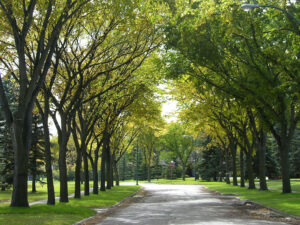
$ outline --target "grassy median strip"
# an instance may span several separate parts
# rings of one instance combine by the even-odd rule
[[[17,224],[20,225],[38,224],[41,225],[59,225],[72,224],[83,219],[91,216],[95,214],[95,211],[91,208],[102,208],[111,206],[115,204],[125,198],[131,195],[140,189],[140,186],[127,186],[116,186],[111,189],[104,192],[100,192],[99,195],[90,194],[90,196],[84,196],[80,199],[75,199],[71,198],[69,203],[59,203],[54,206],[49,206],[44,204],[34,205],[29,208],[25,208],[11,207],[1,205],[0,210],[0,224],[13,225]]]
[[[281,211],[295,216],[300,216],[300,193],[295,193],[283,194],[279,191],[261,191],[256,189],[254,190],[250,190],[247,188],[242,188],[238,186],[229,185],[225,183],[219,182],[200,182],[204,185],[209,189],[217,191],[224,194],[228,194],[230,193],[237,194],[239,198],[247,200],[251,200],[264,205]]]

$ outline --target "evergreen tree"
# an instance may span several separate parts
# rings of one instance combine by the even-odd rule
[[[29,171],[32,177],[32,192],[36,192],[36,184],[37,178],[38,176],[43,174],[45,172],[42,170],[42,166],[44,166],[44,138],[44,132],[42,123],[41,119],[38,115],[34,115],[33,117],[32,132],[32,140],[31,149],[29,155]]]
[[[296,128],[295,134],[292,140],[291,145],[290,162],[291,160],[290,176],[296,178],[300,178],[300,163],[299,165],[300,159],[300,128]]]
[[[210,144],[210,140],[208,139],[206,146],[203,152],[202,153],[202,159],[200,163],[199,169],[201,178],[204,180],[210,181],[211,179],[215,181],[217,181],[218,177],[222,176],[223,173],[224,175],[223,166],[223,157],[221,149],[220,150],[217,146],[211,145]]]
[[[280,173],[279,156],[277,147],[276,142],[273,136],[269,136],[271,137],[268,137],[268,145],[266,151],[266,176],[270,179],[276,178],[280,177]]]
[[[10,132],[2,113],[3,113],[3,111],[1,107],[0,120],[0,182],[1,190],[4,190],[13,183],[14,156],[12,142]],[[12,84],[9,80],[4,80],[3,83],[4,88],[7,94],[8,101],[10,107],[13,112],[15,111],[14,103],[16,102],[16,98],[14,94],[15,93],[15,89]]]
[[[11,185],[13,181],[13,156],[14,158],[12,144],[10,136],[9,131],[4,120],[2,119],[1,118],[0,125],[0,180],[1,190],[5,190],[7,186]]]

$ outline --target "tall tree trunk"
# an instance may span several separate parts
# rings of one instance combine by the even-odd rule
[[[248,176],[249,185],[248,188],[251,189],[255,189],[254,173],[253,168],[252,161],[252,157],[251,153],[247,152],[246,155],[246,161]]]
[[[52,170],[52,166],[51,147],[49,135],[48,118],[47,121],[44,121],[47,123],[47,127],[45,123],[44,125],[44,129],[45,147],[44,153],[45,155],[45,166],[47,181],[47,191],[48,195],[47,202],[48,205],[55,205],[55,195],[53,177]]]
[[[225,170],[226,170],[225,180],[226,184],[230,184],[229,167],[228,169],[229,162],[228,157],[228,152],[225,153],[226,168]]]
[[[223,178],[222,176],[222,172],[223,168],[222,169],[223,161],[224,160],[220,160],[219,162],[219,166],[220,170],[218,174],[219,176],[219,180],[218,178],[219,182],[222,182]]]
[[[100,190],[102,191],[106,191],[106,185],[105,187],[106,177],[106,153],[105,146],[104,146],[102,150],[101,159],[101,179]],[[103,144],[105,145],[105,143]]]
[[[32,110],[28,113],[27,118],[18,117],[14,118],[11,129],[12,140],[14,152],[14,166],[13,185],[13,189],[11,203],[11,207],[29,207],[28,200],[28,195],[27,190],[28,186],[27,182],[28,176],[28,166],[29,150],[31,143],[31,138],[32,116]]]
[[[81,142],[81,147],[78,140],[76,124],[75,117],[73,119],[73,127],[71,127],[71,129],[72,135],[76,150],[76,154],[75,169],[75,189],[74,198],[81,198],[81,175],[82,157],[82,150],[81,148],[82,144]]]
[[[238,185],[237,178],[237,173],[236,158],[236,154],[237,148],[236,144],[232,143],[230,147],[230,150],[232,158],[232,169],[233,181],[233,185],[236,186]]]
[[[98,151],[97,154],[95,153],[94,163],[92,164],[93,172],[93,194],[97,194],[99,193],[98,190]]]
[[[233,185],[236,186],[238,185],[237,178],[237,168],[236,163],[236,159],[235,155],[233,159],[232,157],[233,162],[232,160],[232,170],[233,174],[232,172],[233,178]]]
[[[82,151],[78,148],[76,148],[77,152],[76,150],[77,155],[76,156],[75,173],[75,191],[74,198],[80,198],[81,196],[81,172],[82,156]]]
[[[36,173],[37,169],[36,160],[36,150],[35,148],[32,152],[32,158],[33,156],[32,165],[32,193],[35,193],[36,191],[36,178],[37,174]]]
[[[40,103],[37,103],[38,109],[39,107],[40,114],[42,117],[43,125],[45,146],[44,146],[45,166],[46,175],[47,179],[47,204],[50,205],[55,205],[55,196],[53,179],[52,168],[51,146],[50,141],[50,135],[48,122],[49,114],[49,98],[45,92],[44,93],[44,112],[42,109],[39,104]]]
[[[32,173],[32,193],[35,193],[36,191],[36,173],[34,170]]]
[[[116,182],[116,186],[119,186],[119,173],[116,160],[113,159],[113,165],[115,177]]]
[[[126,178],[126,154],[124,154],[122,158],[122,180],[123,182]]]
[[[151,169],[150,164],[148,161],[147,170],[147,180],[150,184],[151,180]]]
[[[90,190],[89,183],[89,173],[88,164],[88,160],[86,152],[83,152],[84,168],[84,176],[85,180],[84,185],[84,195],[89,195],[89,188]],[[82,151],[86,151],[85,149]]]
[[[281,142],[279,146],[280,158],[281,169],[282,181],[282,193],[291,193],[290,175],[289,174],[289,152],[290,144],[288,139],[283,137],[282,139],[281,137]]]
[[[114,178],[113,165],[113,161],[111,157],[111,162],[110,166],[111,164],[110,169],[110,183],[111,187],[114,187]]]
[[[107,123],[105,126],[105,129],[103,133],[103,144],[101,160],[101,185],[100,189],[101,191],[105,191],[106,189],[105,183],[108,178],[107,177],[110,173],[109,162],[108,164],[109,159],[108,159],[110,155],[109,150],[109,135],[106,129],[107,129]],[[110,186],[108,183],[107,181],[107,185]]]
[[[60,185],[60,202],[68,202],[68,194],[67,175],[66,154],[67,149],[67,145],[69,137],[69,135],[67,131],[67,127],[66,120],[60,113],[61,119],[61,132],[58,133],[59,151],[59,165]]]
[[[240,187],[245,187],[245,177],[244,164],[244,160],[243,151],[244,150],[240,149]]]
[[[112,180],[111,173],[111,157],[110,152],[108,147],[107,145],[106,152],[107,150],[106,157],[107,155],[106,162],[106,179],[107,183],[106,187],[107,189],[111,189],[111,178]]]
[[[185,163],[183,163],[182,170],[182,180],[185,181],[186,167]]]
[[[260,186],[260,190],[268,190],[266,179],[266,135],[262,128],[261,130],[260,128],[259,136],[258,148],[259,166],[259,174]]]
[[[106,149],[105,147],[106,153],[106,179],[107,183],[106,188],[110,190],[113,185],[113,179],[112,156],[110,150],[110,134],[108,133],[106,133]]]

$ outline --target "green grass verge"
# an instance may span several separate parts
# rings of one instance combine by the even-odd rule
[[[284,212],[290,214],[297,216],[300,216],[300,193],[283,194],[279,191],[261,191],[256,189],[254,190],[250,190],[247,188],[243,188],[236,186],[229,185],[225,183],[217,182],[201,182],[208,188],[226,194],[233,193],[238,195],[241,199],[250,200],[264,205]]]
[[[277,179],[275,180],[267,180],[267,184],[269,189],[274,189],[282,191],[282,181],[281,179]],[[292,191],[296,192],[300,192],[300,179],[290,179]],[[255,183],[258,188],[259,186],[259,179],[255,179]],[[237,178],[238,182],[240,182],[240,178],[239,177]],[[233,178],[230,178],[231,182],[233,181]]]
[[[125,186],[113,187],[112,189],[105,192],[100,192],[99,195],[82,196],[82,199],[70,199],[69,203],[59,203],[54,206],[50,206],[42,204],[31,206],[30,208],[14,207],[5,206],[1,203],[0,212],[0,224],[11,225],[29,225],[33,224],[46,225],[57,225],[72,224],[83,219],[91,216],[95,214],[95,211],[91,208],[100,208],[107,207],[111,206],[120,201],[126,197],[131,195],[141,188],[138,186],[127,186],[123,185]]]
[[[282,180],[271,180],[267,182],[268,188],[273,189],[283,190],[282,189]],[[292,191],[299,192],[300,192],[300,181],[298,180],[291,180],[291,185]],[[258,182],[257,184],[259,184]]]
[[[47,199],[47,186],[46,184],[42,185],[37,182],[36,187],[37,192],[33,193],[31,191],[31,182],[29,182],[28,185],[28,201],[31,202]],[[11,199],[12,190],[7,190],[5,191],[0,191],[0,205],[4,204],[2,203],[5,202],[9,202]],[[75,182],[73,181],[69,181],[68,184],[68,192],[69,194],[73,194],[75,191]],[[60,192],[60,186],[59,181],[54,181],[54,185],[55,195],[56,197],[59,196]],[[84,187],[84,186],[82,183],[81,188],[82,191]],[[92,187],[92,183],[90,183],[91,188]]]

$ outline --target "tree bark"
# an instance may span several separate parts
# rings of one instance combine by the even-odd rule
[[[236,158],[236,154],[237,148],[236,144],[232,143],[230,147],[230,150],[232,158],[232,170],[233,174],[232,172],[233,178],[233,185],[236,186],[238,185],[237,178],[237,173]]]
[[[126,175],[126,154],[124,154],[122,158],[122,181],[125,181]]]
[[[34,171],[32,174],[32,193],[35,193],[36,191],[36,174]]]
[[[244,164],[244,160],[243,151],[244,150],[240,149],[240,187],[245,187],[245,177]]]
[[[147,180],[150,184],[151,180],[151,171],[150,162],[147,166]]]
[[[100,191],[106,191],[106,185],[105,187],[106,177],[106,154],[105,145],[102,150],[101,161],[101,178]],[[104,145],[106,144],[105,142]]]
[[[111,159],[110,174],[110,183],[111,187],[114,187],[114,178],[113,165],[113,161],[111,157]]]
[[[89,188],[90,190],[89,183],[89,173],[88,164],[88,160],[86,152],[83,152],[84,169],[84,176],[85,180],[84,185],[84,195],[87,195],[85,196],[89,195]],[[85,149],[84,151],[86,151]]]
[[[236,159],[236,155],[234,155],[232,159],[232,169],[233,175],[232,173],[233,177],[233,185],[236,186],[238,185],[237,178],[237,172]]]
[[[113,165],[115,177],[116,182],[116,186],[119,186],[119,173],[116,160],[113,159]]]
[[[253,142],[255,142],[257,148],[258,162],[260,188],[260,190],[268,190],[266,180],[266,168],[265,164],[266,158],[265,160],[266,148],[266,135],[262,127],[262,122],[260,122],[260,128],[258,131],[256,123],[257,124],[252,111],[251,109],[247,109],[252,133],[253,137]]]
[[[252,157],[251,153],[247,152],[246,155],[246,163],[247,167],[248,177],[249,184],[248,189],[255,189],[254,173],[253,168],[252,161]]]
[[[266,136],[265,132],[261,129],[260,128],[258,143],[258,148],[259,166],[259,174],[260,186],[260,190],[268,190],[266,179]]]
[[[226,184],[230,184],[229,170],[228,167],[229,164],[228,159],[228,154],[226,151],[225,155],[226,165],[226,173],[225,180]]]
[[[11,203],[11,207],[29,207],[28,200],[28,195],[27,190],[28,186],[27,182],[28,174],[28,168],[29,150],[31,143],[32,118],[32,110],[28,110],[31,112],[27,114],[25,119],[21,117],[17,116],[14,119],[12,124],[11,131],[12,140],[14,151],[14,168],[13,185],[13,189]]]
[[[185,181],[185,179],[186,167],[185,163],[183,163],[182,170],[182,180]]]
[[[37,171],[36,162],[36,155],[35,150],[31,153],[33,154],[32,158],[33,156],[33,160],[32,164],[33,162],[32,169],[32,193],[35,193],[36,191],[36,169]]]
[[[111,189],[111,178],[112,180],[111,173],[111,157],[110,153],[109,148],[110,147],[106,146],[107,147],[106,149],[107,153],[106,151],[106,158],[107,156],[106,161],[106,183],[107,181],[106,187],[107,189]]]
[[[60,202],[68,202],[68,194],[67,175],[66,157],[67,145],[69,137],[69,132],[67,132],[67,127],[66,120],[62,114],[60,114],[61,118],[61,132],[58,133],[59,151],[59,164],[60,184]]]
[[[110,135],[106,130],[105,134],[106,136],[104,140],[105,144],[103,145],[105,146],[104,150],[106,153],[106,189],[111,189],[113,181],[112,166],[112,158],[110,150]]]
[[[92,164],[93,172],[93,194],[97,194],[99,193],[98,190],[98,151],[97,154],[95,153],[94,163]]]
[[[76,148],[77,151],[75,152],[77,153],[76,157],[75,174],[75,191],[74,198],[81,198],[81,172],[82,156],[82,151],[80,149]]]
[[[52,168],[51,146],[50,141],[50,135],[48,123],[49,111],[49,99],[46,95],[44,98],[44,113],[41,112],[42,108],[39,113],[42,114],[43,126],[44,130],[45,150],[44,148],[45,162],[45,166],[47,181],[47,195],[48,193],[47,204],[50,205],[55,205],[55,196],[53,179]]]
[[[280,156],[281,171],[282,179],[282,193],[291,193],[290,175],[289,174],[289,152],[290,144],[288,139],[286,138],[281,138],[281,142],[279,146]]]

